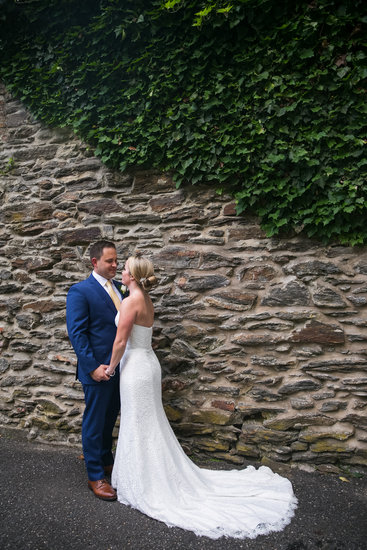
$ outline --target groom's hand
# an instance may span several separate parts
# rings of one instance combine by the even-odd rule
[[[107,381],[111,378],[106,374],[106,370],[108,367],[108,365],[101,365],[94,370],[90,372],[90,375],[94,381],[99,382],[103,381]]]

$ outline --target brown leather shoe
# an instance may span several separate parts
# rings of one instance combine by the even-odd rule
[[[116,491],[110,485],[105,479],[94,481],[88,481],[88,485],[89,489],[93,491],[94,495],[98,498],[108,501],[113,501],[117,499]]]
[[[113,467],[113,464],[105,466],[104,467],[104,472],[106,475],[111,476]]]

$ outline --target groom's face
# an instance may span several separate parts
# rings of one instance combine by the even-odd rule
[[[102,255],[100,259],[94,258],[92,260],[93,267],[95,272],[103,277],[107,279],[111,279],[116,276],[117,264],[117,254],[115,248],[104,248]]]

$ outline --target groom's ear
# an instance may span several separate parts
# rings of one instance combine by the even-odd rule
[[[97,263],[97,258],[93,257],[91,260],[91,261],[93,268],[96,267]]]

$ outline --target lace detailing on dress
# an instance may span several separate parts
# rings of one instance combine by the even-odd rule
[[[133,325],[133,326],[128,342],[127,346],[127,350],[136,349],[141,349],[152,350],[151,346],[152,328],[142,326],[138,325]]]
[[[215,539],[222,536],[240,538],[253,538],[259,535],[281,530],[290,522],[297,504],[290,481],[262,466],[257,470],[251,466],[243,470],[217,471],[198,468],[184,453],[175,436],[165,415],[161,399],[161,375],[159,363],[151,347],[152,329],[134,324],[128,345],[120,366],[121,415],[119,436],[111,483],[117,490],[118,500],[139,510],[146,514],[171,526],[176,526]]]

